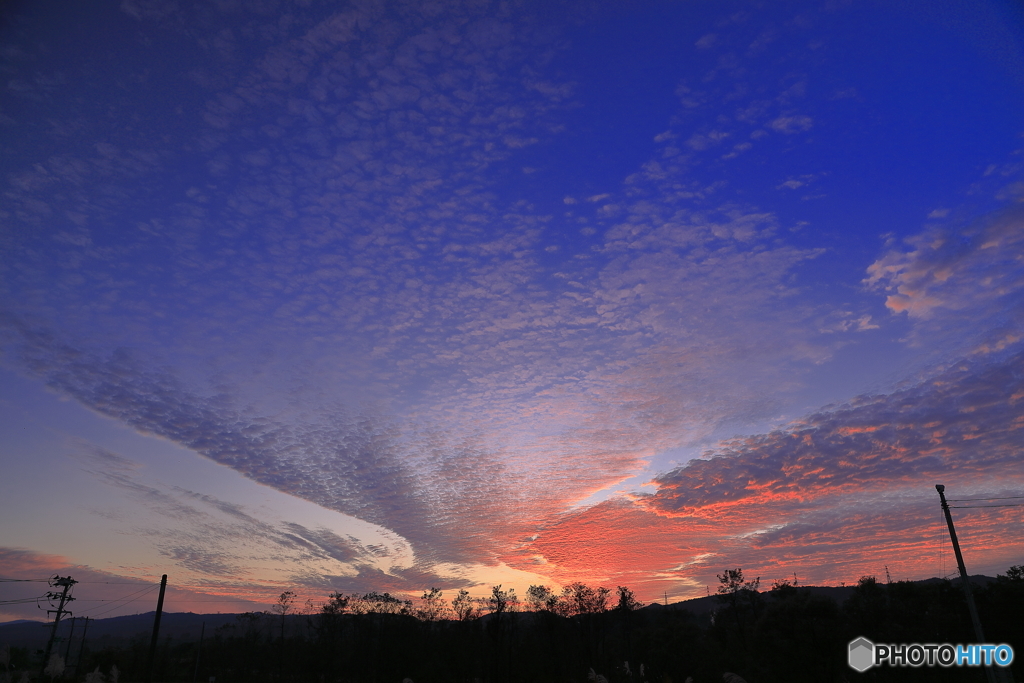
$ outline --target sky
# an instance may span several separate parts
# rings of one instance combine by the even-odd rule
[[[838,586],[871,575],[911,580],[957,571],[934,484],[958,501],[953,512],[969,572],[993,575],[1024,561],[1024,407],[1024,9],[1010,1],[787,2],[308,0],[125,0],[76,3],[5,2],[0,30],[0,578],[75,577],[75,616],[112,616],[153,610],[155,581],[169,575],[168,611],[223,612],[264,609],[285,589],[315,604],[332,591],[419,594],[431,587],[483,595],[493,586],[625,585],[646,602],[705,596],[726,568],[771,581]],[[36,602],[46,583],[0,583],[0,620],[46,618]]]

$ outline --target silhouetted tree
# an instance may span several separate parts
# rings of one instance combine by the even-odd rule
[[[349,602],[349,609],[356,614],[396,614],[409,615],[413,613],[412,600],[403,600],[387,592],[381,593],[372,591],[361,596],[357,596]]]
[[[279,669],[283,676],[284,661],[285,619],[295,599],[296,595],[293,591],[284,591],[280,595],[277,601],[272,607],[272,611],[281,616],[280,630],[279,661]]]
[[[509,612],[518,612],[519,601],[516,595],[515,590],[511,588],[505,591],[501,589],[501,584],[492,587],[492,594],[487,600],[487,604],[489,611],[493,614],[500,615]]]
[[[530,585],[527,591],[526,598],[529,608],[533,611],[548,610],[549,603],[553,598],[557,599],[548,586],[538,585]]]
[[[633,592],[628,588],[624,586],[617,586],[618,600],[616,609],[621,611],[628,612],[642,608],[642,604],[637,600]]]
[[[568,615],[591,614],[607,611],[607,604],[610,593],[609,589],[602,587],[594,589],[581,582],[573,582],[563,588],[561,599],[565,605],[563,611]]]
[[[726,606],[726,612],[731,618],[731,622],[735,624],[735,634],[739,650],[737,654],[746,654],[748,642],[748,622],[755,618],[760,604],[760,596],[758,590],[760,582],[760,577],[750,581],[745,581],[741,567],[735,569],[726,569],[723,574],[716,575],[721,585],[717,588],[717,597],[720,603]],[[731,641],[729,630],[724,620],[716,620],[716,625],[727,642]]]
[[[473,619],[479,614],[473,599],[465,589],[460,589],[456,597],[452,602],[452,607],[456,617],[460,621],[468,621]]]
[[[527,601],[536,610],[527,614],[510,610],[511,592],[495,585],[486,599],[491,614],[479,620],[478,602],[460,590],[448,621],[429,605],[444,605],[440,589],[429,589],[410,615],[407,599],[384,593],[349,596],[333,592],[306,621],[312,628],[306,631],[286,627],[282,644],[287,668],[278,668],[278,648],[267,646],[278,639],[278,622],[259,612],[242,615],[204,640],[201,679],[216,675],[217,683],[383,683],[400,680],[499,683],[585,680],[591,668],[612,683],[671,681],[722,681],[727,671],[754,683],[791,683],[854,680],[845,662],[845,644],[860,634],[876,642],[973,642],[961,588],[950,582],[881,584],[864,576],[843,606],[813,592],[778,580],[770,592],[758,593],[758,580],[746,581],[738,568],[722,574],[719,618],[709,626],[678,605],[636,609],[636,598],[628,588],[618,587],[616,609],[608,610],[601,591],[577,582],[555,596],[545,587],[527,591]],[[1024,640],[1024,568],[1014,567],[975,593],[988,639],[1016,646]],[[116,664],[126,680],[139,680],[145,673],[148,640],[143,636],[127,643],[98,646],[84,654],[81,671],[108,671]],[[948,682],[983,678],[980,670],[898,667],[880,667],[860,676],[863,680]],[[197,642],[167,639],[159,653],[157,671],[161,681],[192,680]],[[546,608],[553,596],[564,606],[565,618]],[[290,624],[303,618],[289,613],[281,617]],[[38,672],[44,667],[38,658],[30,664]],[[15,673],[30,663],[19,660]],[[19,649],[11,648],[12,667]],[[739,628],[731,610],[740,614]]]
[[[437,621],[448,618],[451,614],[451,610],[443,598],[443,593],[440,589],[433,587],[426,591],[421,596],[422,607],[416,611],[416,616],[425,621]]]

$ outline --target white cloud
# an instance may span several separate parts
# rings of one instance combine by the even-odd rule
[[[813,119],[805,115],[792,115],[790,116],[781,116],[771,121],[768,126],[774,130],[781,133],[790,134],[807,131],[813,126]]]

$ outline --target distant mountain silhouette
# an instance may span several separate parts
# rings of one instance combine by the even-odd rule
[[[105,644],[114,644],[140,636],[148,637],[153,627],[155,611],[142,614],[90,620],[86,636],[90,648],[101,647]],[[204,621],[207,636],[212,635],[214,629],[220,626],[237,623],[236,614],[165,613],[161,617],[160,638],[169,637],[184,640],[198,640]],[[43,648],[49,636],[52,623],[21,620],[0,624],[0,646],[7,644],[14,647]],[[58,637],[66,638],[71,630],[71,618],[64,618],[58,627]],[[76,642],[83,636],[84,620],[79,618],[76,623],[73,636]]]
[[[119,645],[136,637],[149,638],[153,624],[155,611],[142,614],[91,620],[87,634],[88,646],[93,649],[109,645]],[[168,637],[183,641],[198,640],[203,623],[208,637],[219,627],[238,624],[237,614],[164,613],[161,622],[160,639]],[[50,623],[27,620],[0,623],[0,646],[7,644],[14,647],[44,648],[50,632]],[[711,613],[722,608],[722,603],[713,595],[681,601],[666,605],[654,602],[647,605],[643,610],[688,610],[701,621],[708,619]],[[841,586],[797,586],[798,590],[829,598],[841,605],[853,593],[854,585]],[[970,577],[972,585],[984,586],[996,579],[982,575],[974,575]],[[71,630],[70,619],[65,618],[59,626],[58,636],[65,639]],[[73,636],[76,641],[83,635],[83,621],[79,618]],[[939,577],[912,582],[922,586],[943,582]],[[290,622],[302,620],[305,615],[292,614],[286,618]],[[275,615],[267,615],[267,619],[280,619]],[[959,577],[950,581],[958,586]],[[771,591],[761,591],[767,595]]]

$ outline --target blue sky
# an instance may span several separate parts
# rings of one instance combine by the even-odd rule
[[[286,588],[317,600],[331,590],[412,591],[580,581],[633,587],[643,597],[697,595],[726,567],[833,584],[889,569],[920,579],[948,571],[933,484],[970,495],[1020,495],[1021,294],[1024,283],[1024,19],[1014,3],[521,3],[332,2],[198,3],[126,0],[58,11],[48,3],[12,3],[2,22],[0,345],[2,551],[18,573],[150,578],[169,573],[183,606],[240,605],[233,595],[272,597]],[[994,573],[1020,561],[1019,508],[963,511],[972,569]]]

